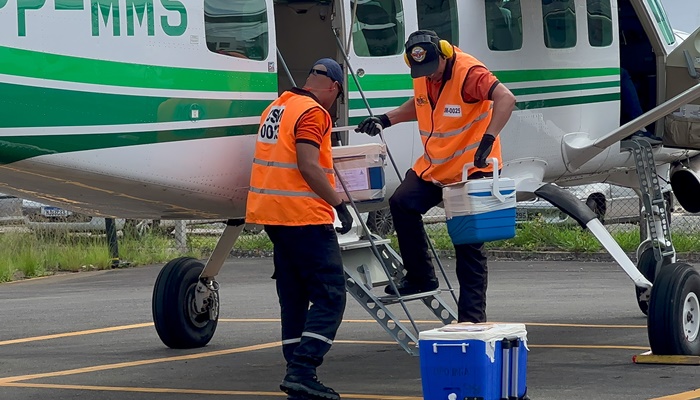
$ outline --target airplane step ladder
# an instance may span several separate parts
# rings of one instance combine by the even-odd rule
[[[643,207],[642,222],[647,224],[648,232],[655,253],[655,257],[658,262],[666,257],[675,257],[675,251],[670,240],[670,226],[667,216],[667,205],[661,190],[660,179],[657,175],[652,145],[643,138],[621,141],[621,148],[631,152],[635,160],[636,171],[639,176],[641,197]]]
[[[346,280],[346,289],[357,301],[394,339],[402,348],[412,355],[418,355],[417,349],[419,329],[404,302],[418,300],[422,301],[437,318],[441,322],[446,325],[456,321],[457,317],[455,313],[440,296],[441,290],[436,290],[410,295],[400,296],[388,295],[378,296],[374,293],[373,288],[379,288],[383,291],[383,287],[390,284],[390,280],[397,281],[404,276],[402,258],[389,246],[390,240],[372,236],[372,239],[362,239],[345,242],[341,240],[340,245]],[[395,315],[388,306],[401,303],[413,329]]]

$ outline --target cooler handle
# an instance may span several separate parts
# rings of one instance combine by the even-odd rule
[[[510,360],[511,342],[507,339],[504,338],[501,342],[502,348],[502,364],[501,387],[501,400],[509,400],[510,376]]]
[[[489,159],[491,161],[490,163],[493,167],[493,176],[492,195],[496,198],[503,203],[506,199],[506,197],[500,193],[499,186],[498,160],[498,159],[494,157]],[[474,166],[474,162],[469,162],[471,163],[467,163],[463,166],[462,181],[468,181],[468,169]]]
[[[519,352],[520,344],[518,338],[512,340],[511,344],[512,352],[512,369],[510,387],[509,396],[509,400],[518,400],[519,368]]]
[[[462,353],[466,353],[467,347],[470,345],[467,343],[456,343],[452,344],[444,343],[445,344],[437,343],[433,343],[433,352],[436,353],[438,352],[438,347],[461,347],[462,349]]]

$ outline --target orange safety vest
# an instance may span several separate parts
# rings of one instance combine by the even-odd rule
[[[491,120],[492,112],[492,101],[483,100],[467,104],[462,97],[462,88],[469,70],[475,66],[484,66],[476,59],[456,48],[451,78],[445,81],[434,104],[429,98],[427,78],[423,77],[413,80],[418,124],[425,153],[415,161],[413,169],[423,180],[448,184],[461,181],[463,166],[467,163],[473,163],[476,150]],[[500,136],[496,136],[489,158],[496,157],[502,166]],[[478,171],[491,172],[493,167],[488,164],[487,168],[480,169],[473,167],[468,170],[469,175]]]
[[[332,125],[330,115],[311,96],[286,91],[263,112],[257,139],[247,202],[246,222],[260,224],[294,226],[332,224],[335,219],[333,208],[313,191],[302,176],[297,166],[296,137],[295,127],[300,118],[311,109],[318,108],[323,109],[326,119],[327,130],[320,147],[320,165],[327,174],[330,185],[334,187],[335,181],[333,170],[330,130]]]

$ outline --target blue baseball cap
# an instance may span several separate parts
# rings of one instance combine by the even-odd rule
[[[322,58],[315,62],[314,66],[322,65],[326,67],[326,71],[319,70],[314,68],[310,72],[310,74],[314,72],[326,76],[339,85],[341,94],[343,91],[343,74],[342,69],[338,63],[334,60],[330,58]]]

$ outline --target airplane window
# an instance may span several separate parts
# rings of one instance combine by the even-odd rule
[[[521,11],[520,0],[485,0],[485,10],[487,33],[487,40],[489,48],[496,51],[503,51],[516,50],[522,48],[522,15]]]
[[[675,36],[672,28],[666,15],[665,11],[663,7],[658,0],[648,0],[649,5],[653,13],[666,42],[669,45],[675,43]]]
[[[456,4],[456,0],[417,0],[418,25],[419,29],[426,29],[435,31],[441,39],[446,40],[454,45],[458,45],[459,36],[458,29],[458,18]]]
[[[589,42],[592,47],[606,47],[611,45],[613,36],[612,31],[612,17],[610,0],[587,0],[587,8],[588,30]]]
[[[268,26],[266,4],[265,0],[204,0],[205,27],[206,43],[209,50],[216,53],[239,58],[255,60],[266,60],[268,53]]]
[[[350,0],[350,10],[355,13],[352,29],[352,38],[354,51],[359,56],[385,56],[401,54],[403,50],[403,40],[405,36],[404,17],[401,0]]]
[[[570,48],[576,46],[576,25],[575,4],[575,0],[542,0],[544,40],[545,44],[548,48]]]

